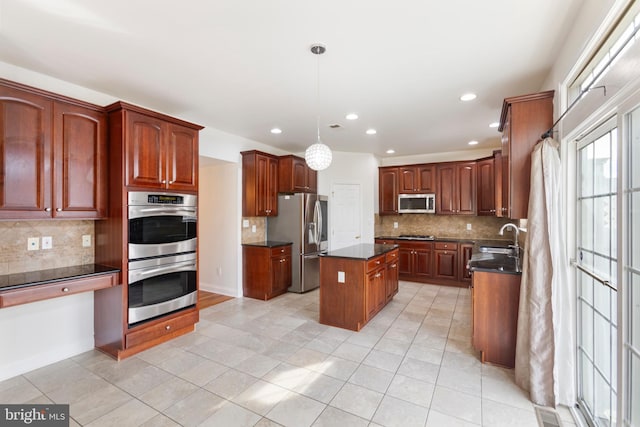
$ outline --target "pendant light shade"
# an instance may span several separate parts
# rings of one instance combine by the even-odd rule
[[[322,143],[319,138],[318,141],[307,148],[305,152],[305,160],[308,166],[312,169],[318,171],[328,168],[332,161],[332,153],[330,148],[326,145]]]
[[[305,154],[305,160],[308,166],[312,169],[318,171],[328,168],[332,160],[332,153],[330,148],[321,141],[320,136],[319,116],[320,106],[319,98],[320,90],[319,56],[318,57],[317,89],[317,141],[306,149]],[[311,52],[316,55],[321,55],[326,51],[326,46],[319,44],[315,44],[311,46]]]

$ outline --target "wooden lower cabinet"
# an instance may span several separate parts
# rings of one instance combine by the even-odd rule
[[[393,298],[398,288],[398,248],[368,260],[362,259],[331,257],[327,256],[321,257],[320,266],[320,310],[319,321],[323,324],[358,331],[378,313]]]
[[[243,295],[246,297],[267,300],[287,292],[287,290],[291,285],[292,278],[291,249],[291,243],[286,244],[273,247],[267,246],[243,245]]]
[[[521,275],[475,271],[472,275],[472,339],[473,347],[480,352],[482,362],[490,363],[510,368],[514,368]]]
[[[434,242],[434,278],[456,281],[458,280],[458,244],[450,242]]]

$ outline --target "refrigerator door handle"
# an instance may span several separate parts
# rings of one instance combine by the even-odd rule
[[[317,200],[316,199],[314,210],[314,221],[316,225],[316,237],[315,235],[316,244],[320,245],[321,232],[323,224],[322,223],[322,214],[320,204],[321,203]]]

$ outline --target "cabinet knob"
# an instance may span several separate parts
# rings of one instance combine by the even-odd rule
[[[284,258],[280,260],[281,263],[286,261]]]
[[[174,182],[175,181],[171,180],[170,179],[169,184],[173,184]]]
[[[166,330],[170,330],[171,328],[171,326],[170,325],[166,325],[165,328]]]
[[[51,212],[51,208],[49,207],[48,207],[44,209],[44,211],[49,212]]]
[[[62,292],[68,292],[69,290],[69,288],[65,287],[63,287],[62,290]]]
[[[56,208],[57,213],[58,212],[61,212],[62,210],[62,208]]]
[[[161,182],[162,184],[166,184],[166,180],[162,180]]]

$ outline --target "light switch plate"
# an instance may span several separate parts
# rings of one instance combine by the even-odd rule
[[[50,236],[43,236],[41,246],[43,250],[52,248],[52,237]]]
[[[82,235],[82,246],[85,247],[90,247],[91,245],[91,235]]]
[[[393,228],[396,229],[398,228],[398,222],[393,222]]]
[[[472,225],[471,223],[467,223],[466,225],[466,229],[468,230],[472,230]]]
[[[242,227],[245,228],[249,228],[250,225],[249,220],[245,219],[242,222]]]
[[[338,271],[338,282],[341,283],[345,283],[345,272],[343,271]]]

